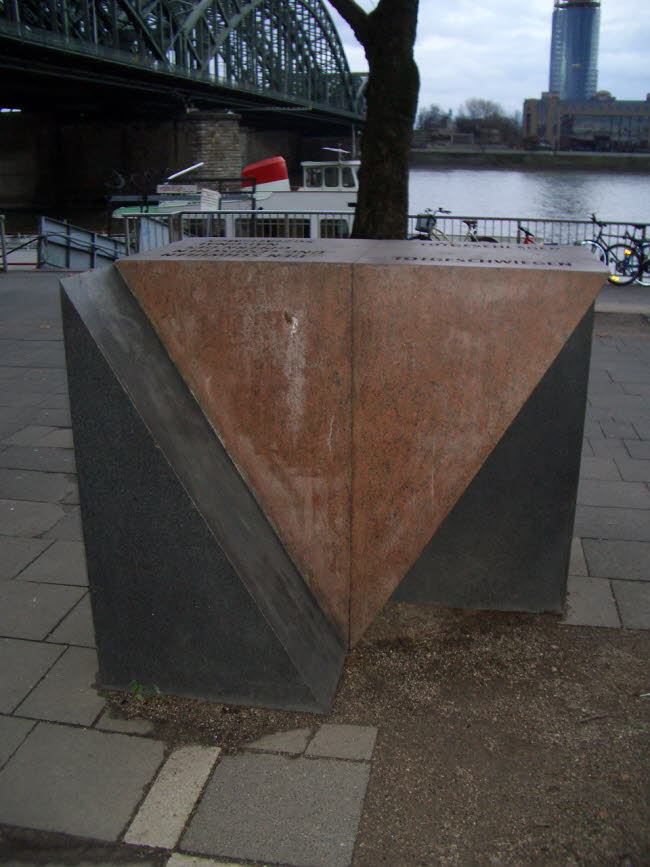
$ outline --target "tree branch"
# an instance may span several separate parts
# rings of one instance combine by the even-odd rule
[[[352,29],[358,41],[363,45],[365,44],[368,14],[353,0],[327,0],[330,4],[346,21]]]

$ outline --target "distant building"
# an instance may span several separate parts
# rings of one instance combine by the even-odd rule
[[[540,99],[528,99],[524,102],[523,115],[523,130],[524,142],[530,146],[546,143],[554,149],[632,152],[646,152],[650,150],[650,94],[642,101],[618,101],[606,91],[601,91],[588,100],[562,100],[558,93],[549,92],[543,93]]]
[[[552,34],[549,83],[549,91],[558,94],[561,100],[576,100],[581,101],[590,99],[597,92],[600,7],[600,0],[555,0],[555,5],[552,22]]]
[[[523,139],[526,146],[549,146],[554,149],[633,152],[650,150],[650,95],[643,101],[618,101],[607,91],[597,91],[600,0],[555,0],[553,16],[549,82],[549,91],[542,94],[540,99],[526,99],[523,110]]]

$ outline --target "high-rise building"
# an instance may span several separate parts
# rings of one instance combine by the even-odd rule
[[[597,92],[597,67],[599,35],[600,0],[556,0],[553,15],[549,91],[559,94],[560,100],[588,100]]]

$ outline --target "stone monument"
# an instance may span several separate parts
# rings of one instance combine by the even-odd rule
[[[64,280],[62,298],[79,487],[102,684],[125,688],[133,679],[169,692],[235,703],[323,712],[332,702],[346,649],[357,644],[383,604],[392,599],[449,606],[540,612],[561,610],[564,599],[581,451],[594,300],[605,275],[587,251],[579,248],[433,243],[416,241],[240,240],[197,239],[121,260],[109,268]]]

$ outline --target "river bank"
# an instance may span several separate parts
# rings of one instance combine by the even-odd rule
[[[525,169],[550,171],[560,169],[595,171],[620,171],[644,173],[650,172],[650,154],[601,153],[561,151],[556,153],[549,151],[533,151],[498,149],[491,150],[435,148],[437,149],[412,149],[410,156],[410,164],[412,168],[441,168],[445,167],[458,168]]]

